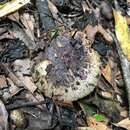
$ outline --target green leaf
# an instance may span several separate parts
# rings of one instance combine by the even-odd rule
[[[95,114],[94,117],[96,120],[96,121],[101,122],[105,121],[105,119],[106,119],[104,115],[99,114]]]

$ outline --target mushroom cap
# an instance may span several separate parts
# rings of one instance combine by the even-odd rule
[[[52,97],[57,100],[68,102],[69,101],[75,101],[84,97],[90,94],[94,89],[97,84],[99,75],[100,75],[100,58],[98,54],[91,48],[85,47],[82,42],[82,40],[79,40],[73,39],[67,36],[62,35],[53,40],[49,47],[45,49],[45,59],[35,67],[35,76],[37,73],[38,80],[37,85],[40,91],[41,91],[47,96],[52,98]]]

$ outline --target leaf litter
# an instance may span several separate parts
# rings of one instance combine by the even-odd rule
[[[31,1],[27,0],[23,1],[19,0],[4,1],[6,2],[0,2],[1,19],[0,26],[0,107],[0,130],[6,130],[10,129],[15,130],[41,130],[45,129],[64,130],[72,130],[76,129],[83,130],[115,130],[123,128],[129,130],[130,122],[128,118],[130,114],[129,103],[130,99],[129,70],[129,31],[130,17],[129,13],[130,7],[130,1],[121,0],[117,1],[93,0],[43,0]]]

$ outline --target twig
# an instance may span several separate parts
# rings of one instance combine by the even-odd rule
[[[6,109],[9,110],[16,109],[24,107],[29,107],[43,104],[48,103],[45,101],[40,101],[38,102],[30,102],[19,104],[14,104],[6,105]]]
[[[129,119],[130,117],[130,63],[126,57],[124,55],[119,45],[119,43],[116,37],[112,32],[111,34],[115,42],[119,57],[121,64],[122,71],[125,84],[128,98],[129,112]]]

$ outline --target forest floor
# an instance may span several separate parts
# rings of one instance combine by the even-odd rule
[[[14,0],[10,1],[6,0],[1,0],[0,3],[0,81],[0,130],[130,130],[130,106],[130,44],[130,33],[129,29],[130,21],[130,0],[44,0]]]

